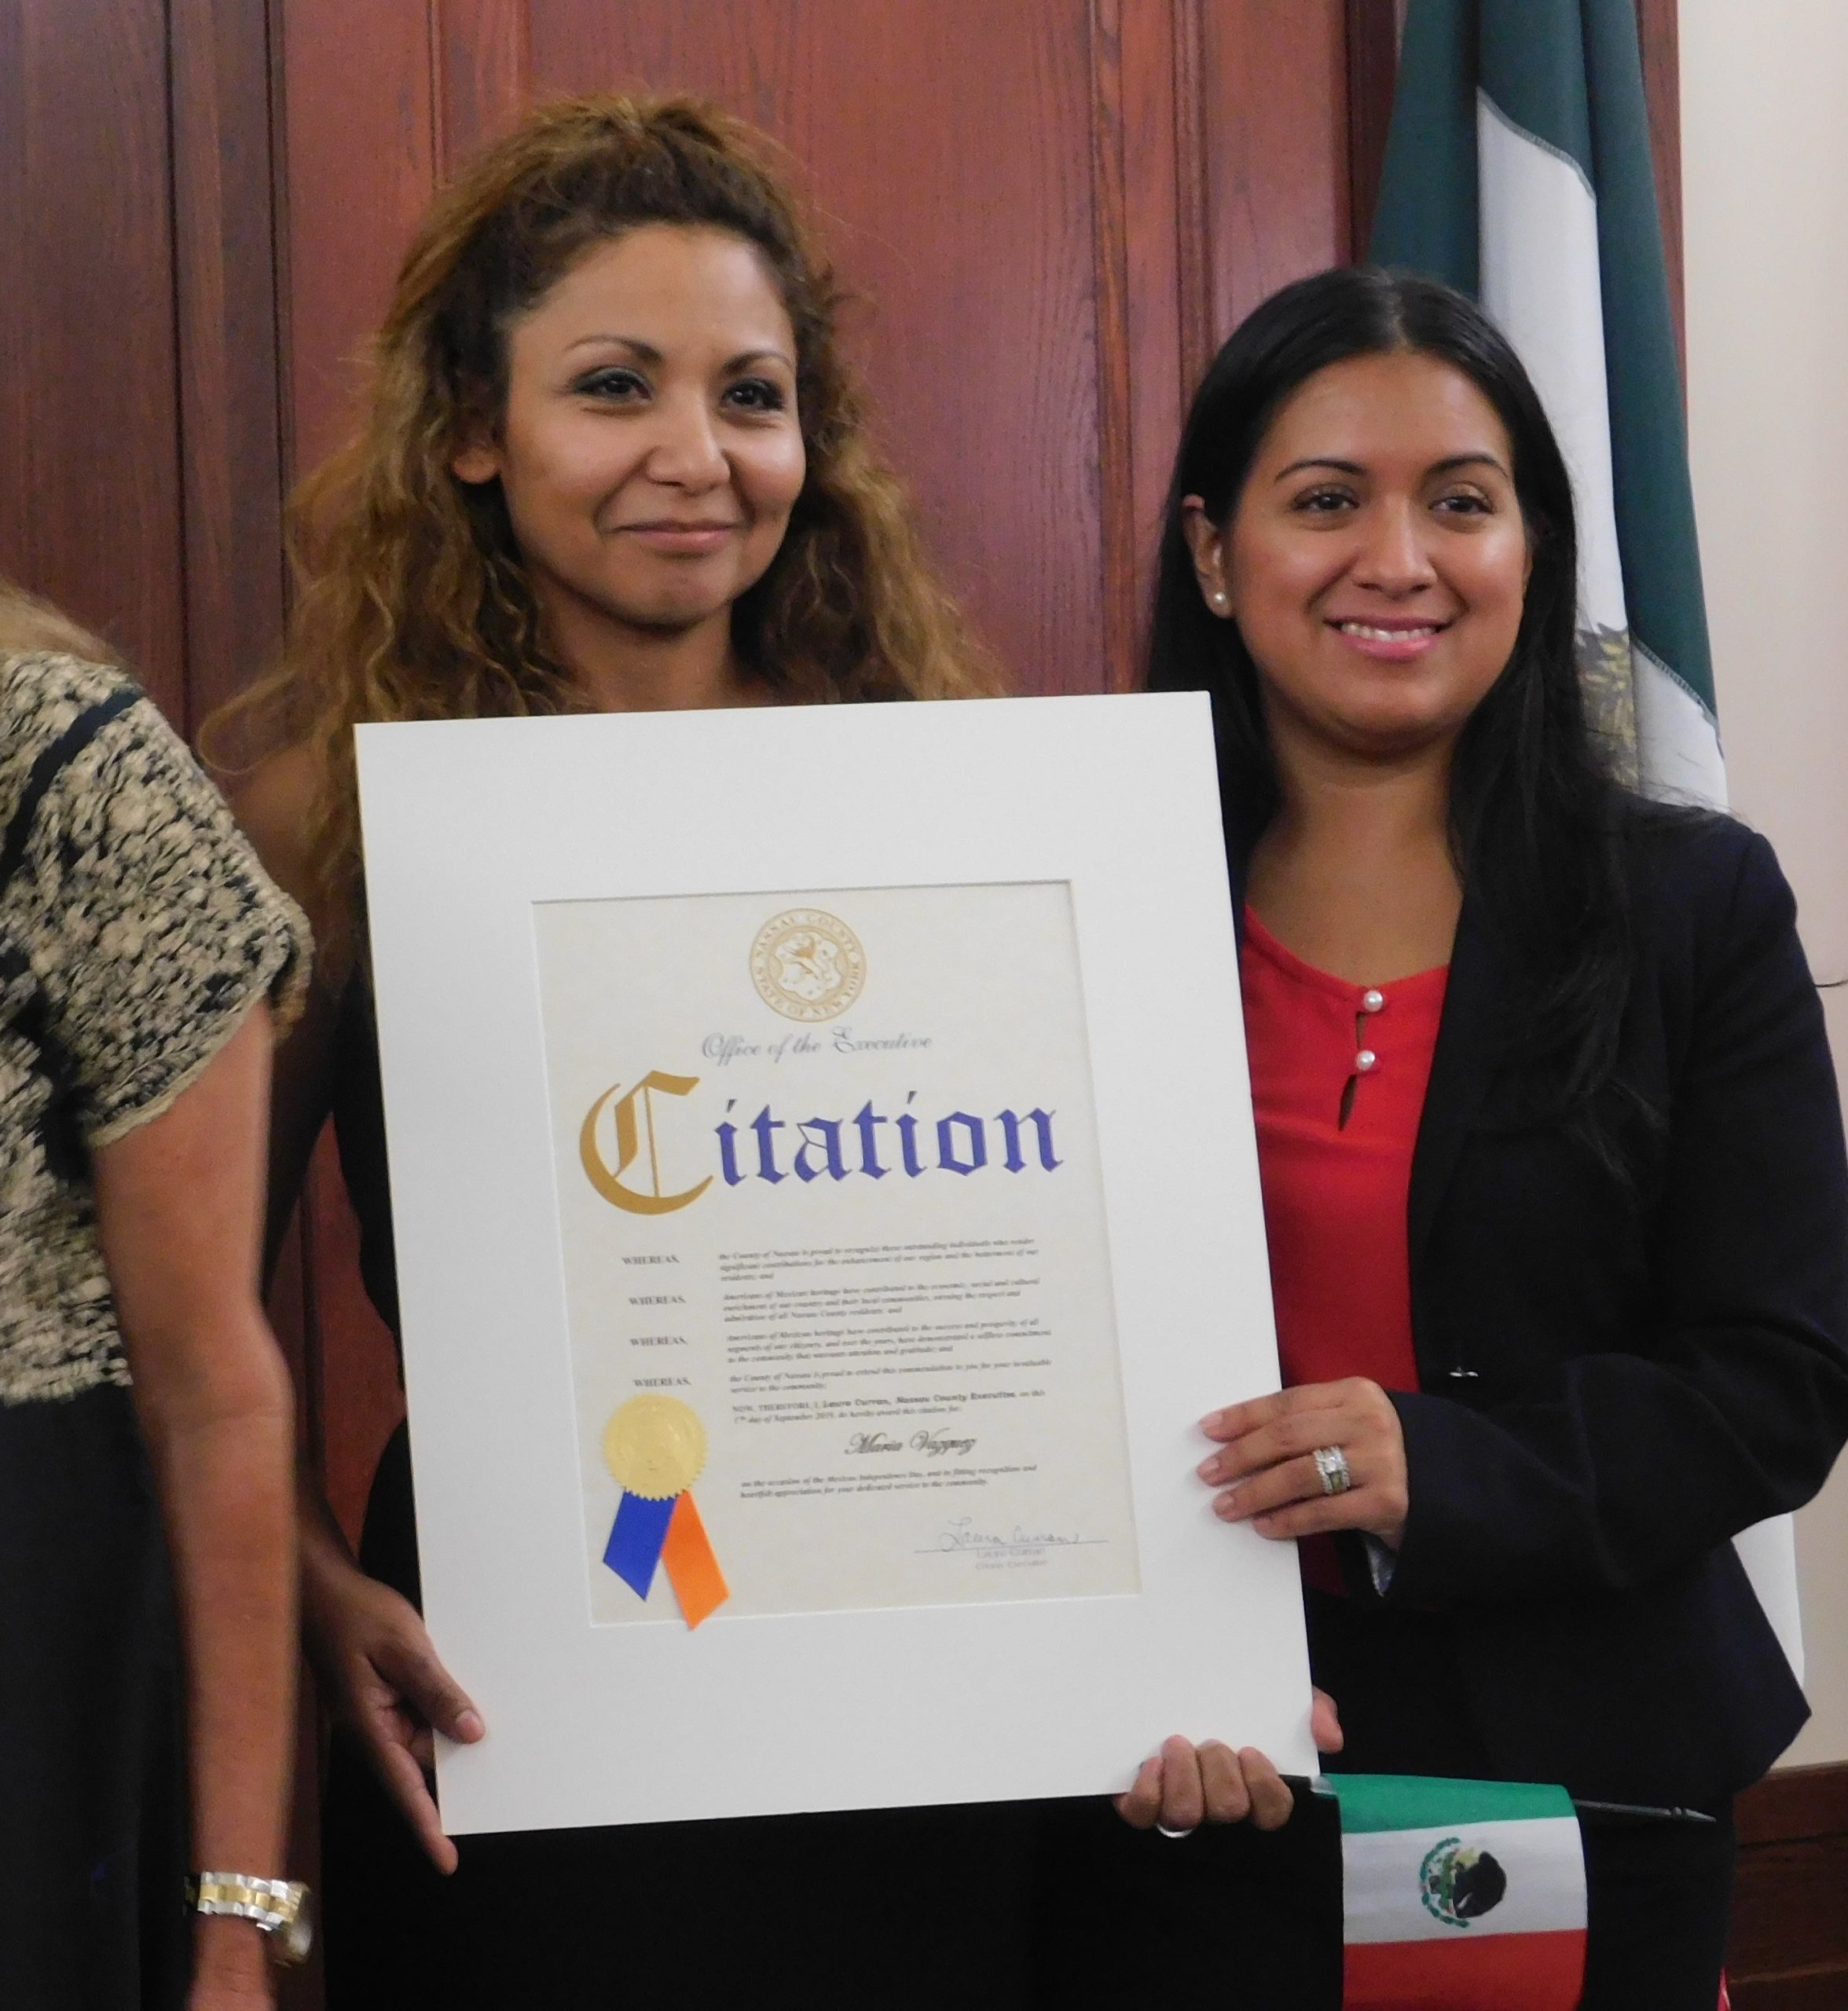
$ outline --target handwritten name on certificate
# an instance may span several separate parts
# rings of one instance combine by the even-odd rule
[[[1084,1009],[1069,887],[1052,882],[544,902],[534,912],[574,1383],[588,1607],[596,1625],[1134,1593],[1139,1580]]]

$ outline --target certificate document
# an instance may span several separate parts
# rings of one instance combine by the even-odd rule
[[[452,1832],[1118,1791],[1167,1734],[1262,1745],[1287,1769],[1314,1769],[1295,1551],[1219,1523],[1195,1475],[1202,1414],[1278,1381],[1210,727],[1203,698],[1120,697],[362,727],[361,786],[426,1614],[440,1651],[482,1709],[490,1736],[438,1756],[440,1802]]]
[[[668,1573],[643,1598],[611,1538],[626,1518],[640,1540],[652,1518],[628,1502],[609,1439],[676,1416],[704,1441],[695,1504],[735,1616],[1132,1593],[1139,1588],[1116,1326],[1071,887],[1047,883],[786,890],[757,894],[543,903],[535,918],[584,1503],[587,1604],[598,1625],[637,1624],[677,1612]]]

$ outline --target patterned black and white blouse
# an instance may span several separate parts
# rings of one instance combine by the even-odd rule
[[[280,1031],[299,1012],[308,979],[311,944],[300,910],[269,881],[217,791],[155,707],[119,672],[59,654],[0,654],[0,1405],[52,1401],[129,1378],[97,1237],[89,1153],[162,1113],[208,1064],[259,999],[271,1000]]]

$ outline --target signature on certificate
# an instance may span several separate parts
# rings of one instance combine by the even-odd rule
[[[880,1430],[854,1433],[845,1449],[849,1454],[859,1455],[900,1452],[908,1448],[935,1459],[950,1453],[962,1458],[972,1452],[977,1441],[976,1436],[952,1436],[919,1429],[907,1441]]]
[[[1017,1525],[1006,1534],[988,1532],[979,1527],[972,1516],[959,1516],[945,1522],[935,1542],[926,1547],[928,1552],[971,1552],[983,1555],[1023,1555],[1052,1549],[1094,1545],[1106,1540],[1087,1537],[1075,1532],[1034,1531]]]

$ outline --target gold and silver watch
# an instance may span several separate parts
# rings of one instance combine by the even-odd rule
[[[222,1871],[202,1871],[188,1883],[193,1909],[204,1915],[240,1918],[254,1923],[266,1936],[273,1960],[290,1967],[304,1960],[312,1944],[313,1930],[306,1885]]]

